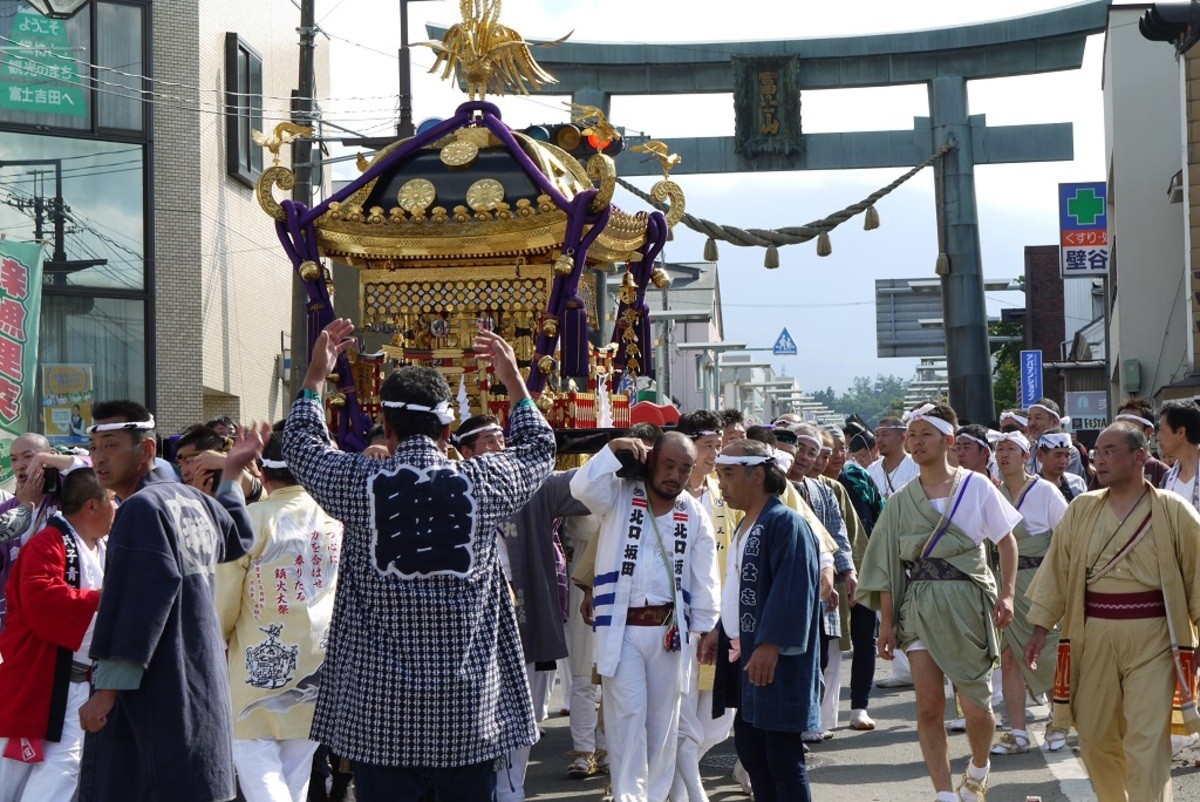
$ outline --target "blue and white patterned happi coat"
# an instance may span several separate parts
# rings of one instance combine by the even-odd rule
[[[284,432],[284,456],[293,475],[329,514],[344,522],[345,536],[333,620],[312,735],[342,757],[379,766],[452,767],[481,763],[536,741],[536,729],[515,617],[496,554],[495,529],[524,506],[554,467],[555,434],[535,407],[523,403],[511,416],[508,449],[465,462],[450,462],[429,437],[405,439],[390,460],[382,462],[332,448],[319,402],[301,399],[293,405]]]

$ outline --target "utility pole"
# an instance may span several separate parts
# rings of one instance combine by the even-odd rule
[[[299,55],[298,89],[293,100],[293,118],[299,125],[313,126],[315,85],[315,0],[300,0]],[[309,357],[308,296],[298,272],[294,270],[292,276],[291,354],[292,364],[289,393],[293,397],[299,394]],[[301,137],[295,140],[293,147],[293,170],[296,177],[293,199],[311,209],[313,195],[312,176],[312,162],[313,148],[311,138]]]
[[[400,22],[400,35],[401,39],[398,57],[399,67],[399,119],[396,132],[401,139],[415,136],[415,128],[413,120],[412,98],[411,63],[411,54],[408,35],[408,4],[417,0],[399,0]]]

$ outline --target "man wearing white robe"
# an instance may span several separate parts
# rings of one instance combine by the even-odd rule
[[[625,437],[613,441],[577,473],[571,483],[572,494],[600,520],[593,594],[597,672],[603,677],[602,694],[614,802],[658,802],[668,797],[675,769],[684,649],[689,649],[690,638],[710,631],[718,619],[718,572],[712,524],[701,503],[684,490],[696,459],[695,445],[683,434],[667,433],[650,449],[640,440]],[[617,454],[628,451],[627,462],[644,464],[645,480],[617,477],[623,465]]]

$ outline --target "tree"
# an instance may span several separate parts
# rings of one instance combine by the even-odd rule
[[[993,361],[993,393],[997,417],[1001,411],[1016,406],[1018,396],[1017,392],[1020,372],[1020,352],[1023,346],[1021,339],[991,346]],[[1023,333],[1022,325],[1013,321],[989,324],[989,337],[1012,337],[1021,338]]]
[[[881,374],[872,379],[866,376],[855,377],[846,392],[840,395],[836,394],[832,387],[813,393],[814,399],[842,415],[858,414],[873,426],[880,418],[901,413],[904,407],[903,402],[908,386],[908,381],[898,376]]]

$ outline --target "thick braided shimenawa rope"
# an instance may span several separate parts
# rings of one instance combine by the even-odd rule
[[[755,247],[770,247],[804,243],[832,230],[845,221],[863,212],[907,181],[957,147],[957,142],[951,138],[927,159],[894,181],[858,202],[821,220],[811,222],[806,225],[776,229],[745,229],[723,225],[685,213],[681,221],[691,229],[714,239],[724,241],[738,246]],[[669,209],[667,204],[655,200],[647,193],[622,178],[618,178],[618,183],[631,193],[662,211]]]

